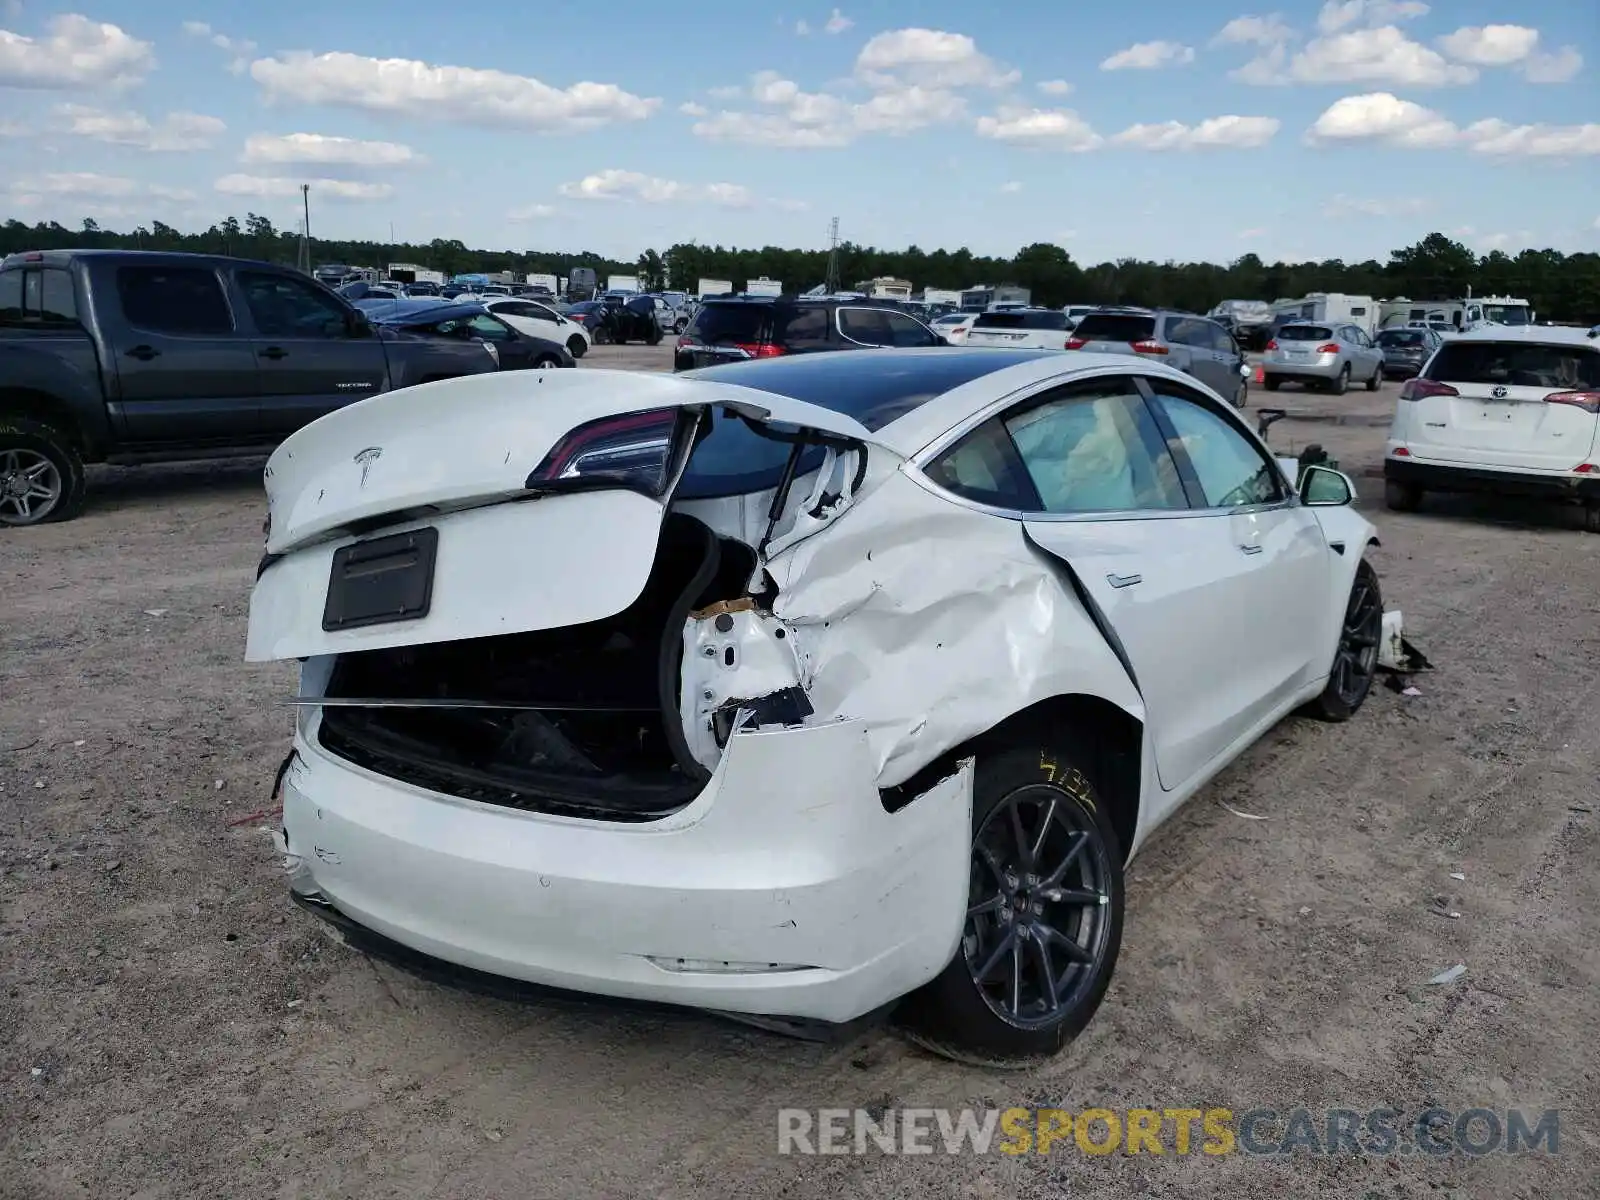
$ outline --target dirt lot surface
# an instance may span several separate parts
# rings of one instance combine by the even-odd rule
[[[443,990],[353,953],[289,904],[260,809],[290,733],[291,669],[242,663],[247,597],[260,547],[259,463],[95,471],[83,519],[0,537],[0,1196],[13,1197],[766,1197],[1237,1196],[1399,1197],[1593,1197],[1600,1177],[1600,802],[1600,542],[1539,505],[1443,503],[1401,518],[1374,504],[1380,485],[1360,480],[1385,546],[1374,553],[1388,597],[1437,666],[1408,698],[1379,688],[1356,720],[1338,727],[1286,721],[1160,831],[1133,866],[1122,962],[1098,1019],[1056,1062],[1015,1073],[948,1065],[880,1026],[833,1045],[798,1042],[701,1018],[511,1004]],[[776,1154],[779,1107],[1006,1105],[1399,1109],[1410,1119],[1432,1104],[1562,1110],[1557,1156],[1204,1158],[1109,1155],[803,1158]],[[1381,428],[1292,422],[1273,430],[1276,445],[1320,440],[1357,476],[1379,463]],[[1391,387],[1377,396],[1273,398],[1304,413],[1383,414]],[[663,365],[666,347],[600,351],[585,364]],[[1466,976],[1444,987],[1426,981],[1457,962]]]

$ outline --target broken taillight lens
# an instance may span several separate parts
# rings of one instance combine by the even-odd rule
[[[668,408],[605,417],[580,425],[565,435],[527,478],[526,488],[543,491],[591,488],[622,488],[659,498],[667,492],[686,459],[699,418],[697,411]]]

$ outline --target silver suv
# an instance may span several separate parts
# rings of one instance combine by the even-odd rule
[[[1308,389],[1320,388],[1341,396],[1353,381],[1364,384],[1369,391],[1377,391],[1383,381],[1385,369],[1385,353],[1362,328],[1348,323],[1300,321],[1282,326],[1268,343],[1262,363],[1264,384],[1268,390],[1277,390],[1285,380],[1298,382]]]
[[[1126,308],[1101,308],[1083,315],[1064,345],[1070,350],[1150,356],[1187,372],[1241,409],[1247,404],[1249,373],[1243,351],[1230,332],[1216,321],[1188,312]]]

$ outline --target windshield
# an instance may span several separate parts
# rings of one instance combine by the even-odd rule
[[[1074,332],[1077,337],[1086,341],[1137,342],[1151,337],[1155,327],[1155,316],[1147,316],[1090,312],[1078,323]]]
[[[1520,305],[1496,305],[1490,304],[1483,307],[1484,318],[1489,321],[1507,325],[1525,326],[1530,324],[1528,308]]]
[[[687,336],[706,345],[724,345],[757,344],[770,338],[772,325],[771,318],[773,310],[770,304],[708,304],[702,307],[695,317]]]
[[[1579,346],[1482,341],[1450,341],[1433,356],[1426,372],[1427,379],[1456,384],[1485,384],[1558,390],[1600,390],[1600,352]]]
[[[1420,331],[1402,330],[1388,330],[1380,332],[1376,340],[1380,346],[1413,347],[1421,346],[1424,342],[1424,336]]]
[[[1332,329],[1326,326],[1302,325],[1284,325],[1277,335],[1278,339],[1290,341],[1323,341],[1330,340],[1333,336]]]
[[[980,315],[974,323],[973,329],[993,328],[1010,329],[1052,330],[1057,331],[1065,330],[1068,316],[1063,312],[1051,310],[1018,310],[1014,311],[997,311]]]

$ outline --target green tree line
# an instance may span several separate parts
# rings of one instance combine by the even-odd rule
[[[1530,300],[1541,319],[1589,323],[1600,320],[1600,254],[1528,248],[1514,255],[1497,250],[1482,256],[1439,232],[1391,252],[1387,261],[1266,262],[1248,253],[1227,264],[1159,262],[1129,258],[1087,266],[1074,261],[1063,247],[1042,242],[1024,247],[1013,257],[982,256],[967,250],[882,249],[845,242],[838,247],[838,278],[845,287],[882,275],[909,279],[917,289],[1011,283],[1030,288],[1036,304],[1131,303],[1203,311],[1226,298],[1278,299],[1317,291],[1423,300],[1459,298],[1469,286],[1475,295],[1508,294]],[[738,289],[759,276],[782,281],[789,290],[804,291],[824,280],[829,252],[770,246],[756,249],[681,243],[625,261],[593,253],[471,249],[457,239],[435,239],[427,243],[314,240],[313,261],[380,267],[392,262],[412,262],[445,272],[548,272],[564,277],[574,267],[591,267],[602,279],[613,272],[639,275],[647,288],[694,289],[701,278],[726,279]],[[125,233],[107,230],[87,218],[77,230],[52,221],[31,225],[12,218],[0,226],[0,255],[29,249],[112,248],[222,253],[291,264],[297,259],[299,233],[276,229],[268,218],[250,212],[242,223],[232,216],[201,232],[183,232],[158,220]]]

